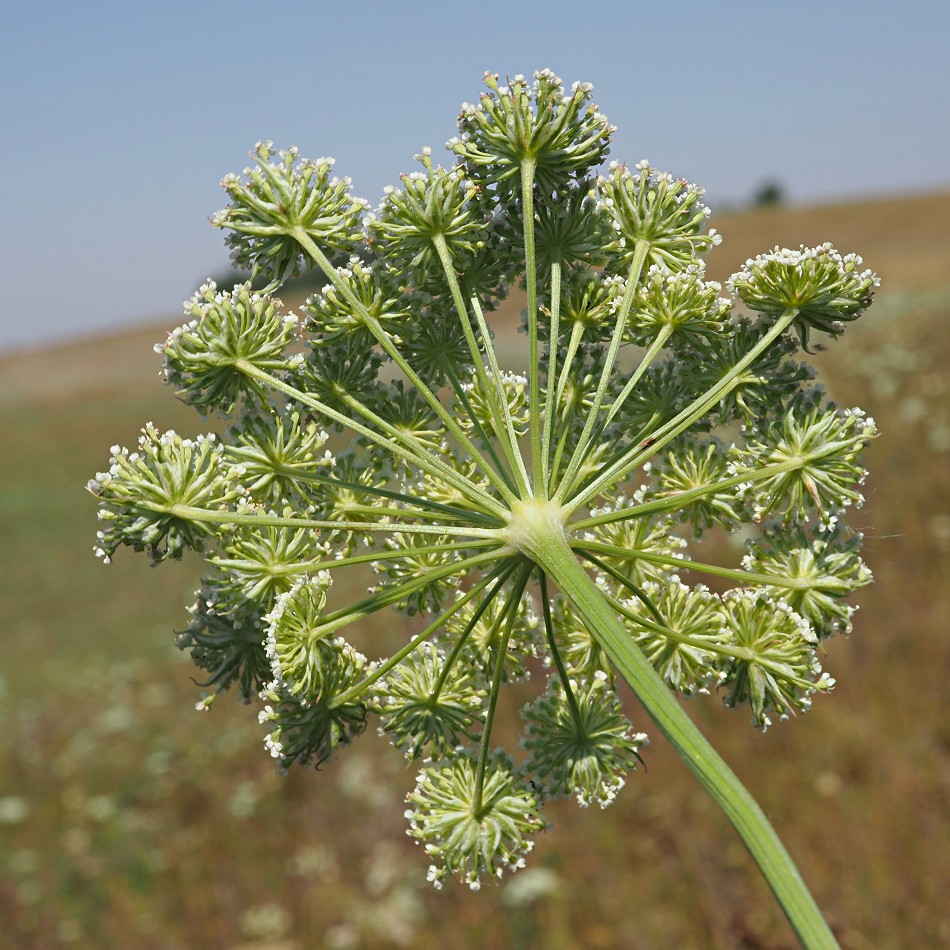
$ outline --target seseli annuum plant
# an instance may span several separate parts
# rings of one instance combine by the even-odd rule
[[[248,702],[260,699],[266,747],[281,767],[319,765],[373,722],[420,770],[406,810],[410,834],[426,849],[435,886],[452,874],[473,887],[524,865],[548,798],[573,795],[581,805],[609,805],[639,761],[646,738],[625,716],[616,686],[623,680],[739,831],[805,946],[835,946],[834,938],[761,810],[685,714],[677,698],[715,690],[760,728],[803,711],[835,682],[818,663],[825,640],[852,627],[848,597],[871,579],[841,513],[861,501],[859,452],[876,431],[862,411],[833,405],[796,355],[817,333],[835,337],[869,305],[876,280],[856,256],[825,246],[763,253],[721,286],[705,279],[703,256],[718,243],[700,188],[642,163],[604,165],[613,128],[591,101],[591,88],[543,72],[502,85],[490,74],[478,105],[463,104],[449,167],[436,165],[428,148],[374,212],[333,171],[333,162],[257,145],[252,167],[222,180],[231,203],[211,221],[227,233],[234,261],[256,279],[225,290],[208,281],[185,306],[188,321],[159,345],[168,383],[204,416],[223,416],[219,434],[190,439],[146,425],[136,451],[114,447],[109,467],[89,484],[101,502],[98,553],[107,562],[122,543],[160,561],[197,550],[207,565],[187,629],[178,637],[213,691],[198,707],[232,686]],[[523,753],[497,748],[493,727],[503,684],[525,681],[531,671],[544,682],[524,710]],[[403,645],[389,658],[367,659],[346,638],[366,618],[390,607],[410,616]],[[523,362],[514,369],[491,316],[514,287],[525,291]],[[709,532],[741,528],[749,540],[742,563],[724,567],[692,557],[688,547]],[[316,268],[327,284],[294,315],[273,295],[285,281]],[[334,595],[343,572],[373,577],[368,592],[352,604]]]

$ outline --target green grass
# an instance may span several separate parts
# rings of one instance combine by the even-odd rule
[[[645,751],[647,769],[633,776],[616,804],[601,814],[557,802],[526,871],[477,895],[454,886],[437,895],[424,883],[426,858],[405,836],[401,797],[413,782],[413,770],[371,734],[322,769],[277,777],[262,747],[255,709],[224,700],[199,716],[193,668],[172,646],[200,570],[196,561],[151,568],[128,551],[107,568],[94,559],[95,504],[82,488],[116,441],[130,444],[145,420],[195,433],[202,423],[160,388],[147,345],[153,333],[0,361],[0,544],[3,626],[0,654],[0,947],[308,947],[783,948],[795,943],[756,870],[723,819],[661,740]],[[861,252],[886,282],[869,317],[817,358],[836,398],[876,416],[883,434],[868,450],[868,504],[851,519],[867,534],[866,553],[878,582],[862,594],[853,637],[830,642],[825,664],[840,686],[805,717],[759,734],[711,697],[687,707],[770,815],[845,948],[905,948],[950,945],[943,884],[950,876],[946,842],[950,729],[945,712],[950,651],[950,382],[950,294],[939,285],[949,239],[935,233],[925,245],[931,267],[906,250],[936,211],[917,199],[802,211],[770,210],[717,222],[727,239],[710,263],[727,273],[750,254],[776,244],[829,239]],[[513,732],[522,694],[509,698],[504,731]]]

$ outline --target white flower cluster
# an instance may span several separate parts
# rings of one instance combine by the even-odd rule
[[[700,187],[643,163],[604,165],[613,131],[583,82],[569,87],[545,70],[501,84],[490,74],[478,105],[463,105],[450,168],[434,165],[430,149],[372,213],[325,157],[312,162],[259,142],[251,167],[222,181],[231,203],[212,222],[227,231],[236,262],[269,284],[221,290],[208,280],[185,305],[186,319],[160,346],[167,381],[201,414],[226,416],[223,434],[190,440],[146,426],[136,452],[114,447],[109,468],[89,484],[102,506],[98,555],[108,561],[120,544],[145,551],[156,561],[195,550],[207,568],[180,643],[204,674],[202,688],[260,698],[268,752],[284,770],[296,763],[319,765],[373,722],[395,747],[423,764],[407,810],[410,834],[434,861],[430,881],[456,876],[473,887],[524,865],[546,801],[563,795],[603,807],[615,800],[647,741],[625,715],[617,681],[624,678],[702,781],[737,813],[736,788],[674,698],[719,690],[729,706],[744,707],[759,729],[804,710],[834,683],[816,661],[825,638],[851,628],[851,595],[871,580],[842,515],[861,500],[861,451],[877,430],[859,409],[839,410],[794,356],[814,332],[836,336],[868,306],[877,278],[828,245],[754,257],[726,286],[758,317],[739,317],[718,283],[707,280],[703,256],[719,243]],[[523,710],[523,762],[495,746],[506,685],[529,682],[540,668],[546,681]],[[751,540],[742,564],[709,564],[691,549],[710,532],[741,527]],[[297,318],[272,294],[284,281],[315,268],[326,281]],[[348,642],[349,629],[398,633],[392,655],[371,661]],[[519,284],[525,291],[521,346],[498,315],[498,303]],[[390,607],[413,619],[386,621]],[[759,826],[749,845],[768,838]]]

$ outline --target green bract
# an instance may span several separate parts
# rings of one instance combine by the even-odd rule
[[[259,145],[254,168],[223,180],[231,202],[213,221],[228,232],[239,263],[278,284],[291,274],[316,266],[328,281],[297,319],[269,294],[204,286],[185,309],[190,321],[162,345],[168,381],[203,414],[224,413],[226,435],[189,441],[147,427],[137,453],[114,448],[111,467],[91,484],[103,507],[100,552],[107,560],[122,543],[160,558],[204,550],[208,568],[181,645],[207,673],[205,686],[262,696],[268,748],[281,764],[320,763],[372,722],[422,768],[409,813],[411,832],[433,860],[432,881],[454,873],[472,886],[523,864],[545,799],[562,795],[605,805],[615,798],[646,739],[627,722],[615,687],[622,678],[733,821],[806,945],[832,946],[830,933],[765,818],[675,699],[715,689],[762,727],[800,711],[834,683],[818,666],[823,637],[852,627],[849,596],[871,578],[858,556],[860,536],[844,527],[843,509],[860,502],[860,451],[876,431],[860,410],[836,408],[794,355],[816,331],[836,335],[868,305],[875,278],[829,247],[774,252],[749,262],[728,286],[758,317],[741,313],[705,275],[702,256],[717,244],[699,188],[648,166],[614,163],[598,178],[612,130],[579,83],[569,93],[546,71],[502,86],[490,75],[480,105],[463,107],[452,167],[433,167],[430,155],[368,216],[326,159],[311,162]],[[504,685],[541,668],[550,681],[524,712],[526,755],[494,750],[493,730]],[[417,616],[393,654],[368,661],[348,638],[368,616],[390,607]],[[741,525],[749,538],[746,559],[718,566],[690,554],[695,538]],[[510,342],[518,308],[501,301],[518,284],[527,291],[522,348]],[[349,603],[339,578],[374,570],[370,591]],[[325,446],[329,429],[349,434],[350,449],[332,455]]]

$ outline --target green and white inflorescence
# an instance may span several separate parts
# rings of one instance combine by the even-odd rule
[[[191,440],[147,426],[135,451],[114,447],[109,467],[89,484],[101,503],[98,552],[107,562],[124,543],[160,561],[189,549],[203,554],[207,568],[187,628],[179,637],[215,694],[234,686],[248,702],[261,698],[267,748],[281,766],[320,764],[372,722],[421,769],[408,803],[409,832],[431,856],[433,882],[455,874],[471,886],[522,866],[549,797],[568,796],[604,807],[615,798],[647,740],[626,718],[616,691],[620,654],[645,656],[663,688],[684,696],[718,689],[728,706],[744,706],[760,729],[805,709],[834,683],[819,664],[826,638],[851,629],[850,595],[871,580],[842,512],[861,501],[859,452],[876,433],[872,419],[831,402],[796,355],[819,333],[836,336],[868,306],[877,280],[859,261],[828,246],[774,251],[748,261],[727,287],[706,280],[703,256],[718,244],[700,188],[648,165],[605,164],[613,128],[592,103],[591,88],[542,72],[501,85],[489,74],[480,103],[463,105],[447,168],[434,164],[429,149],[371,213],[324,157],[314,161],[259,143],[250,169],[222,181],[231,203],[211,221],[226,232],[237,263],[265,281],[224,290],[208,281],[186,305],[187,322],[160,345],[167,381],[203,415],[222,414],[218,434]],[[492,732],[502,686],[530,675],[546,680],[524,710],[524,751],[498,749]],[[362,620],[387,607],[407,614],[405,643],[393,656],[367,658],[349,642]],[[708,532],[742,527],[749,538],[746,557],[727,567],[706,563],[688,550]],[[316,268],[327,283],[295,316],[273,294],[286,279]],[[369,591],[352,602],[338,595],[340,575],[375,573]],[[525,294],[522,347],[513,331],[508,291]]]

